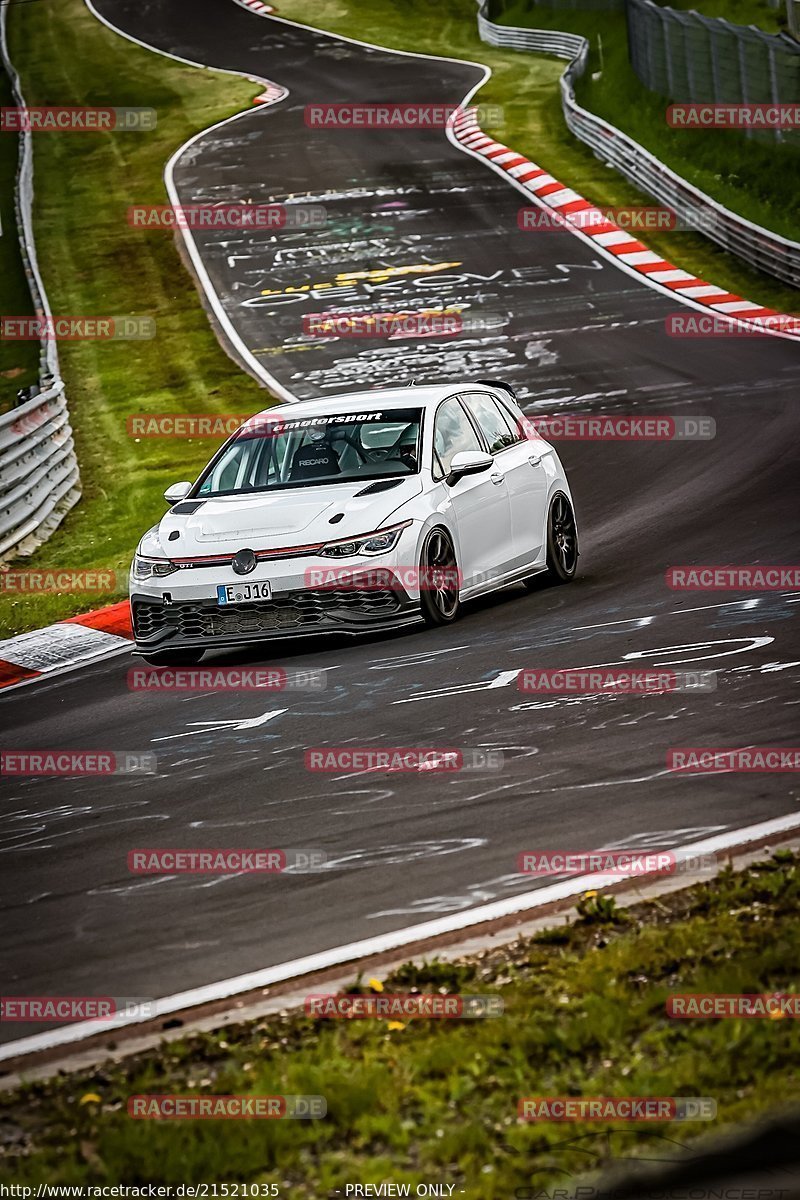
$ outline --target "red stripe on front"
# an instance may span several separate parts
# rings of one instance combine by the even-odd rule
[[[277,557],[285,557],[298,556],[319,551],[326,543],[287,547],[270,550],[253,551],[257,560],[262,561]],[[208,555],[204,556],[198,555],[187,558],[173,558],[169,561],[178,564],[189,564],[201,562],[216,562],[222,564],[230,564],[235,556],[236,551],[225,555]],[[366,534],[359,537],[368,537],[370,534]],[[357,536],[351,540],[358,540]]]
[[[133,638],[133,633],[131,625],[130,606],[129,601],[125,600],[113,605],[67,619],[63,623],[75,623],[126,638]]]

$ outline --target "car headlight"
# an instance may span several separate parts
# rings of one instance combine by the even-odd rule
[[[179,569],[176,565],[167,560],[149,558],[135,554],[131,569],[131,574],[134,579],[141,580],[164,577],[170,575]]]
[[[403,530],[412,524],[411,519],[395,526],[360,537],[326,543],[319,552],[319,555],[338,558],[353,556],[361,554],[376,555],[388,552],[395,548]]]

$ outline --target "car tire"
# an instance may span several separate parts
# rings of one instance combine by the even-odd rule
[[[579,553],[577,531],[573,508],[567,496],[559,491],[552,499],[548,513],[546,571],[529,577],[523,581],[526,589],[532,591],[543,585],[552,585],[568,583],[575,577]]]
[[[457,620],[460,610],[458,565],[452,540],[448,532],[442,527],[436,527],[427,534],[420,556],[420,605],[422,618],[428,627],[441,626]],[[438,572],[448,572],[441,587],[436,586]]]
[[[168,667],[186,667],[196,665],[203,658],[204,650],[199,648],[177,649],[167,650],[142,655],[143,660],[150,665]]]

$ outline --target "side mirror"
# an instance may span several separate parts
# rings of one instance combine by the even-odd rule
[[[464,451],[456,454],[451,461],[450,471],[446,478],[446,483],[452,487],[461,477],[481,473],[489,469],[493,464],[494,460],[493,456],[482,451]]]
[[[164,499],[171,505],[175,504],[186,497],[193,486],[191,482],[182,481],[172,485],[164,492]]]

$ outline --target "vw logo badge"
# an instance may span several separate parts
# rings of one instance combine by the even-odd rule
[[[239,575],[247,575],[255,569],[257,561],[254,552],[250,549],[241,549],[234,557],[231,564],[234,572]]]

